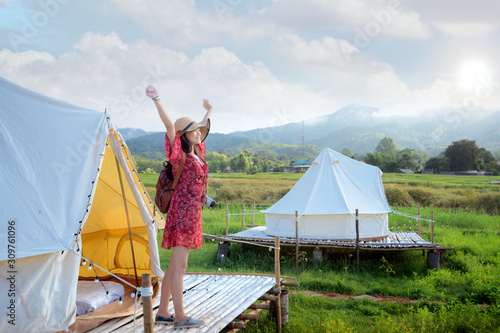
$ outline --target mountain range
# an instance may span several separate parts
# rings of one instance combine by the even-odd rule
[[[454,141],[465,139],[476,141],[477,145],[493,152],[500,147],[500,111],[490,112],[479,110],[473,113],[460,109],[429,110],[418,117],[402,116],[380,117],[378,108],[356,105],[349,105],[330,114],[301,122],[291,123],[279,126],[234,132],[227,134],[211,133],[206,143],[207,151],[219,151],[223,148],[228,154],[237,153],[245,149],[255,152],[266,150],[281,154],[286,154],[291,157],[315,157],[322,148],[327,147],[337,151],[347,148],[354,153],[363,154],[374,151],[380,140],[387,136],[392,138],[399,149],[410,148],[424,151],[431,157],[438,154]],[[164,132],[146,132],[141,129],[119,129],[133,154],[146,157],[154,157],[159,153],[164,156]]]

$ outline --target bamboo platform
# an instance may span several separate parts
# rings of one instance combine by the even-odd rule
[[[452,250],[455,248],[445,247],[440,244],[427,241],[415,232],[389,232],[389,235],[379,240],[365,241],[359,240],[359,248],[365,250],[393,250],[397,251],[414,250]],[[245,242],[261,244],[269,244],[274,242],[275,237],[266,234],[266,226],[258,226],[233,234],[228,234],[224,236],[207,236],[211,238],[218,240],[230,242],[236,242],[240,241]],[[299,246],[319,247],[342,248],[356,248],[357,244],[355,239],[341,240],[318,239],[287,237],[280,237],[280,243],[283,245],[296,246],[298,241]]]
[[[199,274],[186,274],[184,278],[184,305],[186,313],[200,319],[204,320],[206,324],[200,328],[186,329],[175,329],[169,325],[154,325],[153,332],[219,332],[229,324],[276,285],[276,278],[272,276],[250,275],[227,275],[217,274],[213,275]],[[110,320],[90,332],[95,333],[105,333],[109,332],[124,333],[134,332],[134,315],[126,318]],[[142,308],[137,309],[135,326],[137,332],[143,332],[143,325]],[[153,314],[156,315],[160,297],[157,297],[153,305]],[[169,310],[174,313],[172,300],[169,305]]]

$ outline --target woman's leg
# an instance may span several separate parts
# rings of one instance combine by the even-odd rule
[[[190,251],[191,250],[183,246],[173,247],[173,252],[171,261],[168,269],[171,269],[170,289],[174,305],[175,315],[175,321],[186,321],[188,318],[184,311],[183,302],[183,282],[184,274],[187,268],[188,260],[188,256]]]
[[[160,303],[157,315],[162,317],[169,318],[171,317],[171,312],[167,309],[170,301],[171,293],[172,270],[173,264],[172,265],[173,259],[172,257],[169,264],[162,281],[162,285]]]

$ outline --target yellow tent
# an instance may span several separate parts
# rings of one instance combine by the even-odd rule
[[[81,231],[82,249],[82,256],[90,261],[84,265],[80,265],[79,280],[90,279],[116,280],[109,273],[122,278],[137,287],[141,286],[141,274],[152,272],[151,265],[155,265],[154,274],[161,277],[163,273],[159,267],[158,250],[156,239],[156,234],[159,223],[163,218],[158,212],[136,172],[130,153],[119,133],[114,129],[110,129],[103,158],[96,189],[93,204],[86,222]],[[78,332],[84,332],[110,319],[122,316],[131,315],[134,309],[134,289],[124,284],[125,296],[119,300],[120,306],[114,303],[84,315],[77,316],[76,321],[71,328]],[[154,296],[158,295],[158,289],[156,284]],[[92,265],[100,267],[89,269]]]
[[[130,297],[136,289],[144,272],[159,278],[163,276],[160,266],[157,242],[157,231],[162,219],[135,170],[130,153],[123,139],[106,113],[83,108],[33,92],[0,77],[0,189],[0,219],[3,223],[0,233],[0,244],[5,245],[0,254],[0,291],[5,291],[0,299],[0,307],[8,312],[6,316],[0,317],[0,332],[15,330],[19,332],[54,332],[67,330],[73,323],[81,331],[108,319],[133,312],[134,298]],[[104,284],[118,282],[123,286],[125,296],[109,305],[76,317],[79,306],[80,286],[91,282],[98,296],[107,296],[110,289]]]
[[[146,215],[146,221],[157,226],[161,216],[156,210],[152,201],[136,172],[132,162],[130,153],[116,131],[111,130],[107,141],[101,169],[94,197],[94,202],[87,220],[81,232],[82,238],[82,255],[101,267],[114,274],[129,277],[137,275],[140,279],[141,274],[151,272],[150,251],[158,255],[157,243],[150,244],[147,229],[142,215]],[[83,278],[95,277],[94,271],[82,266],[78,275]],[[124,170],[121,165],[127,165]],[[109,275],[102,271],[102,275]],[[132,257],[132,248],[135,253]],[[114,152],[118,150],[118,156]],[[156,219],[150,218],[154,215]]]

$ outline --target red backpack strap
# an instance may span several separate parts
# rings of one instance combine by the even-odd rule
[[[181,175],[182,170],[184,166],[186,159],[186,155],[187,154],[183,153],[180,164],[173,182],[171,190],[175,190],[176,187]]]

